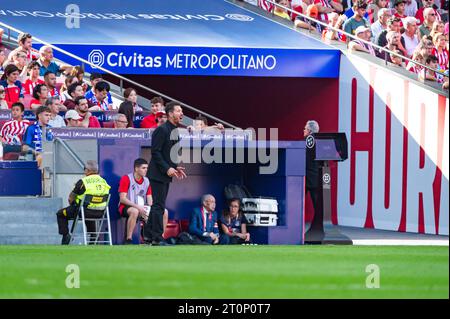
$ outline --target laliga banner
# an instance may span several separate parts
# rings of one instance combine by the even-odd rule
[[[338,77],[339,69],[340,52],[336,50],[319,50],[249,48],[192,47],[144,46],[131,46],[105,45],[101,46],[85,45],[55,45],[69,52],[74,52],[80,57],[94,64],[119,74],[188,75],[221,76],[248,76],[271,77],[307,77],[334,78]],[[73,65],[81,64],[77,61],[55,51],[55,57]],[[98,72],[99,71],[86,65],[87,72]]]
[[[342,58],[341,65],[339,103],[339,131],[346,133],[349,145],[349,160],[338,164],[337,193],[337,222],[341,225],[430,234],[449,235],[449,107],[447,98],[410,80],[353,56]]]

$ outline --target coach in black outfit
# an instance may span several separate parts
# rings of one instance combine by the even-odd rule
[[[178,152],[172,152],[176,158],[171,158],[171,151],[173,147],[178,147],[179,136],[177,129],[183,117],[182,107],[177,103],[171,102],[166,105],[165,111],[168,118],[167,122],[156,128],[152,135],[152,142],[151,151],[152,157],[149,166],[147,177],[149,178],[152,191],[153,201],[148,221],[144,228],[144,235],[146,242],[155,245],[165,245],[162,235],[163,233],[163,216],[165,208],[165,203],[168,193],[170,184],[173,177],[180,179],[186,178],[184,168],[178,166]]]
[[[317,122],[313,120],[309,120],[305,125],[303,133],[307,143],[306,154],[306,187],[305,196],[309,191],[314,209],[314,216],[310,228],[305,236],[306,241],[309,234],[313,232],[317,234],[323,234],[323,198],[321,195],[322,189],[321,185],[322,181],[322,174],[321,170],[323,162],[314,160],[315,144],[310,146],[308,144],[308,136],[314,136],[314,134],[319,132],[319,126]]]

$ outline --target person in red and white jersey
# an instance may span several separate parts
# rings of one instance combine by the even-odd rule
[[[416,64],[409,61],[406,67],[407,70],[414,73],[419,74],[422,69],[422,66]],[[425,61],[423,56],[420,50],[416,50],[413,54],[412,58],[411,59],[416,62],[418,62],[424,64]]]
[[[434,47],[432,51],[432,55],[436,56],[438,59],[438,63],[441,70],[444,71],[448,69],[449,57],[449,52],[446,48],[446,39],[444,34],[442,33],[436,33],[433,38],[433,43],[435,47]]]
[[[0,139],[3,145],[3,150],[4,154],[12,152],[21,152],[21,146],[23,138],[23,135],[30,124],[28,120],[23,120],[24,106],[21,102],[17,102],[12,105],[11,111],[12,119],[4,124],[0,131]]]
[[[402,29],[403,25],[403,19],[405,19],[407,17],[405,13],[405,8],[406,0],[395,0],[394,4],[395,12],[394,16],[400,18],[400,26]]]
[[[317,7],[320,15],[319,16],[319,20],[328,23],[328,14],[333,12],[337,12],[340,13],[343,11],[343,7],[341,3],[341,0],[314,0],[314,3]]]
[[[420,24],[422,24],[424,21],[424,10],[428,8],[433,8],[433,10],[436,17],[436,20],[442,20],[438,10],[434,9],[433,7],[434,1],[435,0],[422,0],[422,2],[423,6],[417,10],[415,17],[420,20]]]
[[[48,89],[48,97],[60,96],[60,93],[57,87],[56,86],[56,74],[52,72],[48,71],[47,71],[44,76],[44,81]]]
[[[12,61],[13,60],[13,56],[15,55],[17,51],[25,51],[26,55],[27,63],[28,65],[32,60],[36,60],[39,59],[39,51],[36,50],[32,48],[32,35],[28,33],[20,33],[17,40],[19,46],[15,50],[11,51],[8,57],[8,59]]]
[[[33,94],[33,90],[37,84],[45,84],[45,82],[39,78],[40,65],[35,61],[33,61],[28,65],[27,69],[28,73],[28,79],[23,83],[24,93],[28,95],[32,95]]]
[[[132,244],[132,237],[136,224],[138,218],[141,218],[146,223],[148,219],[148,209],[153,203],[151,186],[148,178],[146,177],[148,169],[148,163],[145,159],[139,158],[134,161],[134,169],[132,173],[122,176],[120,181],[118,190],[120,199],[118,211],[121,216],[127,218],[127,227],[125,244]],[[168,212],[166,209],[163,218],[163,228],[165,231],[168,219]]]
[[[15,65],[11,64],[5,67],[3,76],[0,81],[0,85],[4,86],[5,92],[5,99],[8,104],[8,106],[10,109],[13,103],[19,102],[23,103],[24,91],[21,82],[18,80],[19,76],[19,69]]]
[[[160,111],[164,109],[164,100],[160,97],[153,97],[151,101],[151,114],[150,114],[143,119],[140,125],[140,128],[156,128],[158,125],[156,114]]]
[[[274,5],[273,4],[268,2],[264,0],[258,0],[258,6],[266,11],[271,12],[273,11],[274,7]]]

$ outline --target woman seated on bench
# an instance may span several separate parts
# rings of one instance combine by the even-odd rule
[[[229,210],[224,210],[220,219],[221,228],[223,233],[223,244],[241,244],[250,243],[250,235],[247,231],[247,221],[245,216],[240,207],[240,199],[231,199],[229,202]]]

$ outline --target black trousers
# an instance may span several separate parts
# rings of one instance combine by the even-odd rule
[[[163,216],[165,209],[165,204],[169,189],[170,183],[166,183],[152,180],[150,180],[150,184],[152,191],[153,204],[152,204],[149,218],[147,222],[144,227],[144,236],[146,240],[159,242],[163,240]]]
[[[323,203],[322,190],[319,186],[319,188],[306,188],[306,192],[310,194],[314,210],[314,214],[313,219],[311,223],[310,230],[319,230],[323,231]]]
[[[59,234],[64,235],[69,234],[68,224],[69,220],[74,220],[79,209],[79,206],[72,205],[65,208],[61,209],[56,213],[58,226]],[[105,212],[102,211],[85,209],[85,218],[101,218]],[[95,232],[95,221],[85,221],[86,227],[88,232]]]

